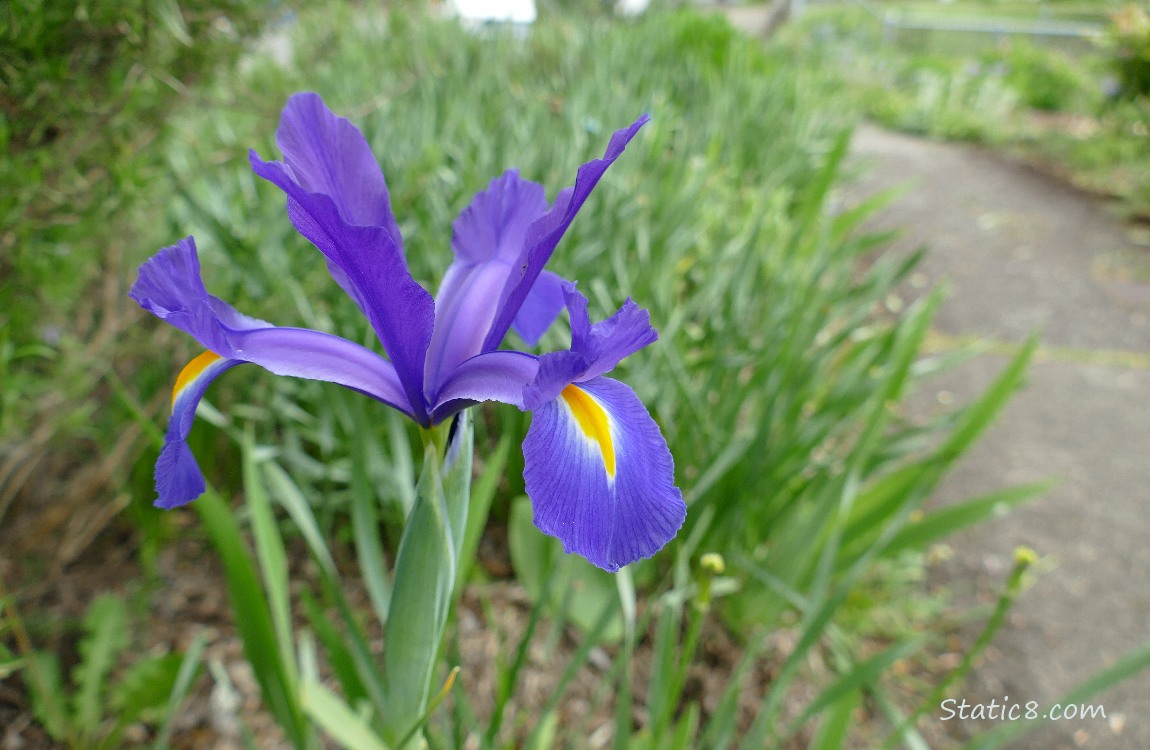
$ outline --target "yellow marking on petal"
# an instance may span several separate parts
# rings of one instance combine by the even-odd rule
[[[178,375],[172,394],[172,401],[173,405],[181,392],[193,381],[197,378],[211,365],[223,357],[209,350],[202,353],[189,362]]]
[[[570,409],[585,436],[598,444],[608,476],[614,479],[616,468],[616,462],[608,415],[601,405],[589,394],[573,384],[566,386],[560,395]]]

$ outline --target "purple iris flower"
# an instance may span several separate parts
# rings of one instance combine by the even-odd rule
[[[563,190],[549,207],[543,187],[510,170],[492,181],[453,223],[453,259],[435,299],[410,275],[384,177],[359,129],[330,112],[317,94],[297,94],[287,104],[276,137],[285,161],[264,162],[253,150],[250,156],[254,172],[284,190],[291,223],[324,254],[330,273],[368,318],[388,357],[340,337],[308,329],[280,327],[244,315],[206,291],[192,237],[160,251],[142,266],[130,294],[143,308],[194,337],[207,351],[192,360],[176,379],[166,440],[156,466],[157,506],[172,509],[203,494],[206,482],[186,442],[198,404],[211,381],[230,368],[248,361],[277,374],[332,382],[356,390],[403,412],[424,428],[441,423],[480,401],[500,401],[532,412],[532,422],[523,445],[525,482],[539,529],[562,540],[566,549],[609,571],[653,554],[677,534],[687,511],[673,475],[673,460],[659,428],[629,386],[603,376],[622,359],[658,339],[647,314],[629,299],[612,317],[592,325],[584,296],[570,283],[543,268],[592,189],[648,118],[614,133],[604,156],[581,166],[574,187]],[[570,318],[571,348],[539,356],[498,348],[511,327],[532,347],[565,306]]]

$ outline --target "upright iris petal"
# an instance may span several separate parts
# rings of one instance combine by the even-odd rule
[[[558,396],[568,384],[589,380],[610,371],[624,358],[657,340],[657,334],[650,324],[648,312],[637,307],[629,298],[616,313],[606,320],[592,325],[589,320],[586,297],[577,291],[574,284],[567,283],[563,291],[571,322],[572,344],[568,351],[545,354],[540,357],[538,375],[524,391],[525,408],[532,409]]]
[[[649,121],[649,116],[643,115],[628,128],[617,131],[613,134],[603,158],[588,162],[579,168],[575,185],[560,192],[551,210],[532,225],[528,232],[526,252],[522,256],[521,274],[504,292],[499,301],[499,312],[484,344],[485,350],[498,347],[562,236],[573,221],[577,213],[607,170],[621,154],[640,128]]]
[[[562,539],[565,548],[610,571],[656,552],[675,535],[687,511],[674,481],[673,460],[656,423],[629,387],[603,376],[622,359],[657,339],[647,314],[629,300],[609,319],[591,324],[586,298],[570,283],[543,268],[593,188],[646,121],[646,116],[613,135],[604,156],[580,167],[575,184],[548,206],[543,187],[509,170],[480,192],[452,226],[454,259],[435,299],[410,276],[384,176],[358,128],[331,113],[316,94],[300,94],[289,99],[276,137],[285,161],[268,163],[251,153],[253,171],[284,190],[290,221],[324,256],[331,274],[367,317],[388,357],[331,334],[299,328],[281,328],[242,314],[206,292],[193,239],[162,250],[143,266],[130,294],[143,308],[194,337],[207,351],[194,358],[177,377],[165,445],[156,466],[157,505],[168,508],[188,502],[204,492],[205,481],[186,442],[197,406],[212,381],[236,365],[251,362],[277,374],[335,382],[398,409],[423,426],[435,425],[479,401],[500,401],[534,412],[524,446],[524,476],[539,528]],[[572,341],[569,350],[540,355],[499,349],[510,327],[533,346],[565,306],[570,316]]]
[[[285,162],[264,162],[252,151],[251,162],[254,171],[286,192],[289,217],[296,228],[324,254],[342,286],[350,292],[371,323],[392,362],[407,395],[415,419],[423,425],[428,423],[423,395],[423,365],[434,322],[434,304],[430,294],[411,278],[403,253],[402,240],[390,208],[387,188],[381,171],[361,133],[347,121],[330,113],[316,94],[297,94],[289,100],[276,138],[285,154]]]
[[[472,202],[454,222],[452,243],[455,259],[446,272],[437,295],[435,328],[428,354],[427,376],[429,389],[442,382],[445,375],[464,361],[482,352],[482,345],[498,311],[492,302],[499,298],[509,279],[518,271],[529,227],[548,210],[544,187],[521,178],[516,171],[509,171],[492,182],[487,190],[476,195]]]

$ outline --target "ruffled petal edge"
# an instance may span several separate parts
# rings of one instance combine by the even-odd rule
[[[601,376],[581,384],[568,386],[560,396],[536,409],[523,448],[525,462],[524,475],[527,492],[532,501],[535,525],[544,533],[560,538],[566,552],[579,554],[595,565],[612,573],[639,559],[652,556],[673,538],[686,518],[686,506],[674,481],[673,459],[660,430],[634,392],[627,385]]]

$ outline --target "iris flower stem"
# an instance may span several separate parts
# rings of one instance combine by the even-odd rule
[[[446,455],[449,432],[449,425],[442,423],[425,428],[420,428],[420,434],[425,449],[429,446],[434,446],[435,451],[441,466],[443,465]]]
[[[404,530],[396,560],[394,583],[384,637],[384,703],[386,714],[382,717],[384,739],[397,750],[418,747],[422,737],[417,724],[426,714],[435,677],[438,654],[453,598],[469,503],[473,441],[470,417],[464,412],[455,425],[443,425],[423,431],[425,450],[424,466],[417,487],[416,500]]]

